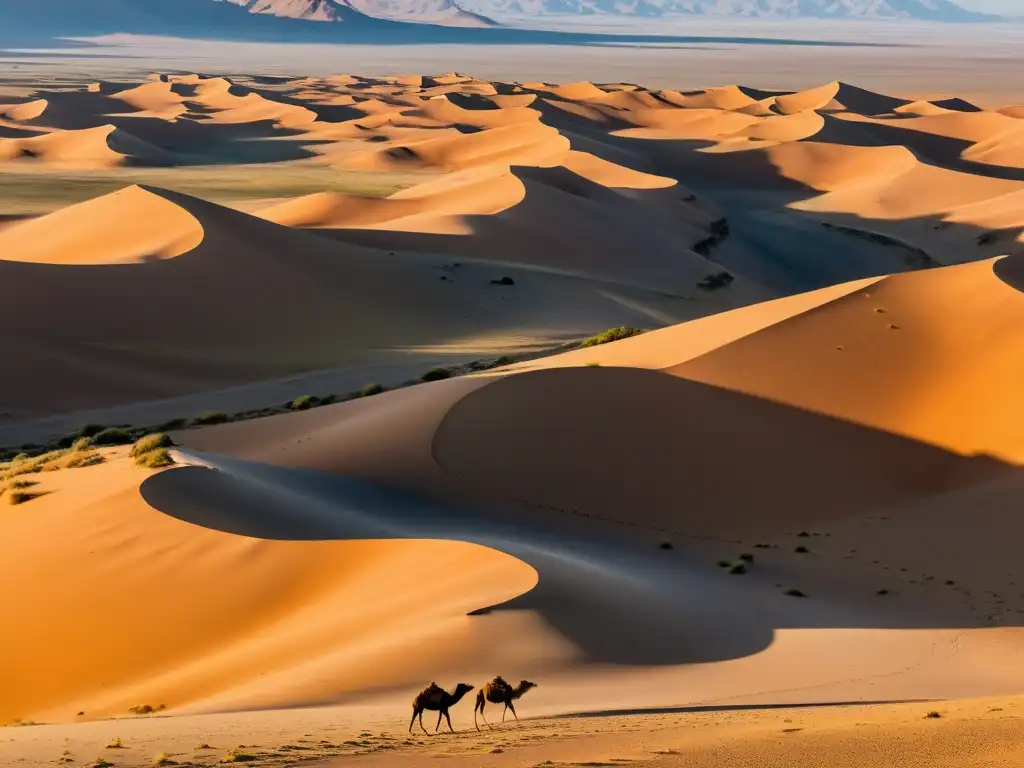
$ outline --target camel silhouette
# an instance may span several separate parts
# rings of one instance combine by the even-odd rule
[[[476,716],[478,711],[485,724],[491,728],[484,716],[484,709],[487,702],[497,704],[502,702],[505,706],[502,717],[503,722],[507,711],[510,709],[518,722],[518,718],[513,702],[521,698],[526,692],[538,685],[524,679],[517,687],[513,687],[499,676],[482,687],[477,694],[474,710],[474,723],[480,731]]]
[[[429,735],[422,723],[422,714],[424,710],[440,711],[435,732],[439,729],[442,717],[447,720],[450,730],[454,733],[448,710],[461,700],[474,686],[463,683],[459,683],[456,687],[455,692],[450,694],[433,682],[417,696],[412,703],[413,709],[413,714],[409,729],[410,733],[418,716],[421,729]]]

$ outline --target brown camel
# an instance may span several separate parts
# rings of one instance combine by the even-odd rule
[[[521,681],[517,687],[512,687],[500,676],[484,685],[477,695],[474,711],[474,723],[479,731],[476,716],[478,710],[487,727],[492,728],[483,715],[486,702],[497,704],[502,702],[505,706],[502,718],[504,722],[506,712],[510,709],[518,722],[518,718],[513,703],[538,684],[525,680]]]
[[[418,716],[419,723],[424,732],[428,733],[422,723],[422,714],[424,710],[440,711],[435,732],[439,729],[442,717],[446,719],[450,729],[454,733],[449,714],[449,709],[461,700],[470,691],[475,687],[464,683],[458,683],[454,693],[450,694],[433,682],[413,700],[413,714],[409,729],[410,733]]]

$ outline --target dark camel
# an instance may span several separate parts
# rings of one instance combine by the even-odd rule
[[[511,710],[516,720],[518,719],[513,702],[519,699],[532,688],[536,687],[535,683],[523,679],[517,687],[510,686],[501,676],[484,685],[477,695],[474,711],[474,723],[479,731],[476,717],[478,710],[487,727],[492,728],[483,715],[486,702],[497,704],[501,703],[505,705],[503,712],[502,721],[504,721],[507,710]]]
[[[454,733],[448,710],[460,701],[469,691],[473,690],[474,686],[463,683],[458,684],[454,693],[450,694],[433,682],[413,700],[413,714],[409,729],[410,733],[418,716],[421,729],[429,735],[422,723],[422,714],[424,710],[440,711],[435,732],[439,729],[442,718],[446,719],[450,729]]]

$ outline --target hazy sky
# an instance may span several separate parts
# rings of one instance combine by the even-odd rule
[[[993,12],[998,13],[1014,14],[1019,13],[1024,15],[1024,0],[959,0],[959,4],[968,9],[972,10]]]

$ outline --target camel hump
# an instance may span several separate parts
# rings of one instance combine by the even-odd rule
[[[426,701],[437,704],[440,704],[443,697],[446,692],[435,683],[437,682],[432,682],[421,694]]]

